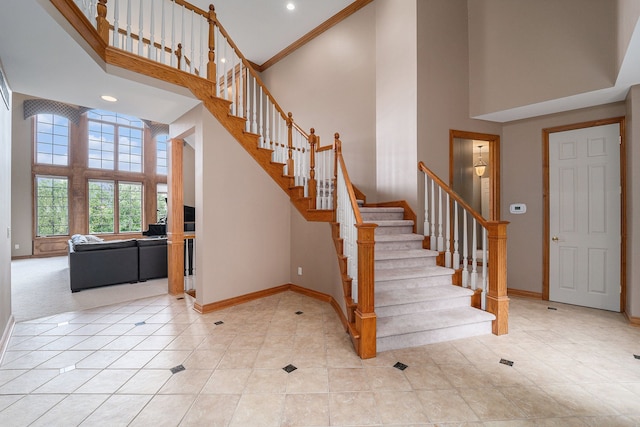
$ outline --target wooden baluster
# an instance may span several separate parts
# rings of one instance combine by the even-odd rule
[[[212,81],[216,83],[216,88],[218,85],[216,72],[215,49],[216,51],[215,34],[216,13],[212,3],[209,6],[209,16],[207,17],[207,21],[209,24],[209,62],[207,62],[207,79]]]
[[[178,47],[175,53],[175,54],[177,58],[177,69],[181,69],[182,51],[182,44],[180,43],[178,43]]]
[[[316,201],[317,193],[317,183],[315,177],[315,160],[316,140],[315,129],[311,127],[309,136],[310,154],[309,176],[308,187],[308,196],[310,199],[310,209],[317,209],[317,199]],[[324,177],[322,177],[322,181],[324,181]]]
[[[508,323],[509,299],[507,295],[507,236],[506,227],[509,222],[497,221],[487,222],[489,251],[490,255],[488,268],[489,278],[488,290],[486,300],[486,311],[493,313],[497,317],[493,322],[492,330],[495,335],[502,335],[508,333]]]
[[[97,7],[97,14],[96,21],[97,31],[100,36],[104,42],[108,45],[109,43],[109,23],[106,18],[107,10],[107,0],[99,0]]]
[[[292,123],[293,125],[292,113],[289,111],[287,120],[288,136],[288,156],[286,164],[287,170],[287,176],[294,176],[294,164],[292,156],[293,144]]]

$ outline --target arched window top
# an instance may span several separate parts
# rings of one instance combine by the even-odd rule
[[[98,120],[106,122],[115,123],[127,126],[139,128],[143,128],[144,126],[143,122],[139,118],[132,116],[122,114],[104,110],[94,109],[87,112],[87,117],[90,119]]]

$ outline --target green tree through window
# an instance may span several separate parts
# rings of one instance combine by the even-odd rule
[[[36,208],[37,236],[44,237],[44,236],[67,235],[69,232],[68,209],[68,179],[63,177],[54,177],[36,176]]]
[[[113,181],[105,181],[89,180],[89,233],[114,233],[115,229],[114,218],[114,185]]]
[[[118,187],[119,201],[119,228],[120,232],[140,232],[142,229],[142,185],[139,183],[119,183]]]

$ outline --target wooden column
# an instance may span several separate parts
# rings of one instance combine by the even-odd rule
[[[374,264],[374,234],[377,224],[360,224],[356,226],[358,230],[358,305],[355,314],[356,329],[360,335],[360,339],[357,351],[359,356],[363,359],[376,357],[376,335],[375,292],[374,279],[375,281]]]
[[[308,196],[310,200],[309,204],[310,209],[316,209],[317,205],[316,206],[317,185],[315,177],[315,157],[317,138],[315,134],[315,129],[311,127],[309,136],[310,154],[310,168],[308,186]]]
[[[99,0],[97,7],[97,18],[96,16],[97,31],[103,41],[109,46],[109,23],[106,18],[107,10],[107,0]]]
[[[168,194],[168,204],[167,208],[168,214],[167,228],[168,262],[168,293],[172,295],[180,294],[184,292],[184,222],[183,179],[183,147],[184,141],[180,139],[170,139],[169,155]]]
[[[491,255],[489,259],[488,276],[488,290],[486,298],[486,311],[494,314],[497,319],[493,321],[492,332],[496,335],[508,334],[509,300],[507,296],[507,232],[506,230],[508,222],[500,221],[491,221],[487,223],[488,237],[488,250]]]

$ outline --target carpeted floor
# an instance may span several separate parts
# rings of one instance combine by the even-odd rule
[[[158,279],[132,284],[113,285],[71,293],[69,286],[69,273],[66,255],[61,257],[41,258],[15,260],[11,262],[12,309],[16,322],[28,320],[68,312],[114,304],[154,296],[167,294],[167,279]]]

